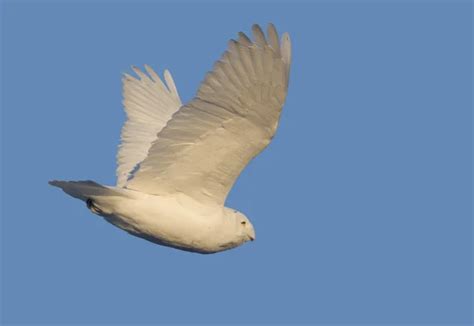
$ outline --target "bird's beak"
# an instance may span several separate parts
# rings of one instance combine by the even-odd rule
[[[256,239],[255,230],[254,232],[253,227],[251,231],[250,229],[250,232],[247,233],[247,235],[250,241],[254,241]]]

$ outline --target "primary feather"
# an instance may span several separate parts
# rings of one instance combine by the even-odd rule
[[[181,101],[172,77],[168,70],[164,71],[165,85],[160,78],[149,66],[145,66],[147,74],[134,66],[133,69],[139,78],[135,78],[125,73],[123,79],[123,102],[127,116],[127,120],[122,128],[121,137],[121,144],[118,151],[117,158],[118,167],[116,172],[117,176],[117,186],[123,187],[132,173],[139,163],[145,159],[152,144],[158,134],[181,105]]]

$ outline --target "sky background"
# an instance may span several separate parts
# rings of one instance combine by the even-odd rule
[[[282,323],[469,324],[472,320],[472,133],[472,3],[468,1],[350,1],[226,3],[209,2],[87,1],[82,2],[2,1],[2,322],[6,323],[129,323],[186,322]],[[269,147],[244,170],[226,203],[246,213],[256,228],[257,240],[234,250],[212,255],[198,255],[158,246],[129,235],[90,213],[82,203],[47,185],[48,179],[91,179],[111,186],[115,181],[115,157],[124,115],[121,105],[121,74],[135,65],[149,64],[159,72],[170,68],[184,103],[192,98],[204,76],[238,31],[248,32],[255,21],[263,25],[273,21],[280,33],[289,31],[294,47],[289,93],[276,137]]]

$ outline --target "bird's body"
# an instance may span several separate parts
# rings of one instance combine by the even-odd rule
[[[245,230],[240,223],[245,222],[251,229],[251,225],[245,217],[232,209],[216,205],[203,205],[192,198],[183,194],[176,196],[159,196],[147,194],[141,192],[113,187],[105,187],[90,181],[80,182],[72,182],[54,181],[50,184],[60,187],[74,197],[85,196],[88,207],[92,212],[103,217],[112,224],[134,235],[158,244],[174,247],[184,250],[202,253],[212,253],[233,248],[244,242],[256,238],[253,229]],[[100,193],[93,193],[99,189]]]
[[[173,79],[167,70],[164,75],[166,86],[152,69],[146,66],[147,74],[134,67],[139,79],[126,75],[124,81],[124,103],[128,118],[122,130],[122,143],[118,153],[117,186],[113,187],[103,186],[92,181],[50,181],[51,185],[59,187],[72,196],[86,202],[88,208],[94,213],[104,217],[107,221],[132,234],[158,244],[199,253],[212,253],[230,249],[255,238],[255,232],[251,223],[242,213],[224,206],[226,197],[237,177],[248,162],[269,144],[276,130],[287,89],[291,49],[288,35],[284,34],[280,45],[274,26],[269,25],[267,42],[260,28],[254,24],[253,30],[256,40],[253,44],[243,33],[239,33],[239,41],[231,41],[228,50],[207,76],[196,97],[188,104],[182,106]]]

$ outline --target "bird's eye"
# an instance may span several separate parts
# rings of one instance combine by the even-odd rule
[[[242,221],[241,224],[242,225],[246,225],[246,221]]]

